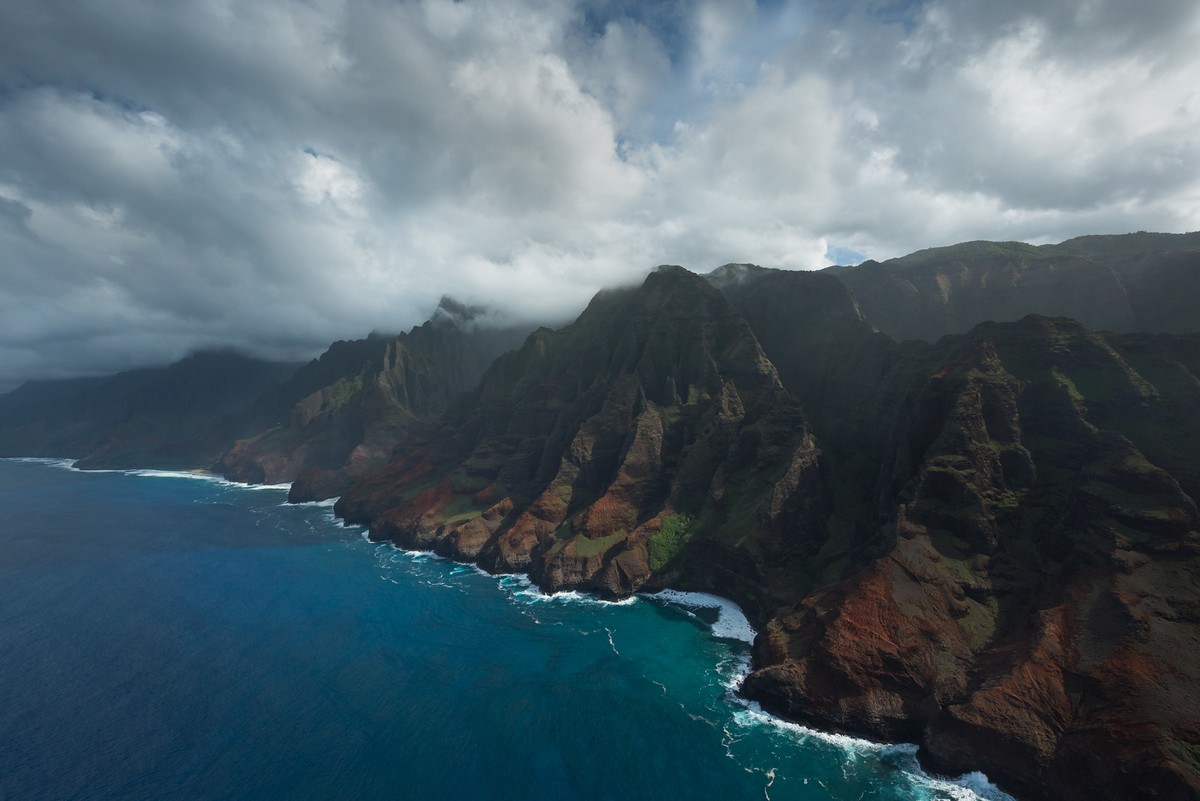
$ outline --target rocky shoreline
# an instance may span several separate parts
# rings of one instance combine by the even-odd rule
[[[978,765],[938,761],[930,756],[925,745],[914,738],[904,739],[864,728],[854,729],[837,725],[831,721],[803,720],[787,716],[786,704],[781,704],[768,693],[758,694],[746,691],[745,682],[761,668],[757,665],[760,636],[737,600],[698,589],[646,584],[638,592],[616,595],[594,594],[597,600],[619,603],[637,597],[666,601],[686,606],[701,606],[705,608],[720,608],[718,623],[714,624],[714,636],[740,641],[752,648],[746,673],[741,676],[734,691],[754,711],[778,722],[798,725],[819,735],[848,737],[874,747],[890,747],[910,744],[915,750],[915,758],[921,769],[931,777],[951,783],[960,783],[968,777],[973,777],[977,785],[986,784],[990,797],[1015,799],[991,775],[983,778]],[[549,590],[535,581],[529,573],[489,571],[476,561],[459,559],[434,549],[420,547],[418,542],[376,537],[372,531],[367,534],[371,542],[388,543],[407,553],[427,554],[477,568],[492,576],[522,576],[546,596],[577,591],[566,589]],[[726,606],[735,608],[742,621],[720,625],[727,612]],[[712,600],[707,603],[697,604],[694,595]],[[343,519],[345,525],[356,525]]]

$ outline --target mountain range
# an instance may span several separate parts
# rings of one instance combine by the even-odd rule
[[[429,322],[404,334],[335,343],[320,358],[298,368],[223,354],[200,354],[170,367],[96,379],[26,385],[0,399],[0,454],[81,456],[81,466],[187,466],[213,469],[239,481],[292,483],[292,500],[336,497],[340,517],[370,525],[371,536],[506,572],[525,571],[546,591],[581,589],[612,598],[667,587],[715,592],[739,602],[761,631],[743,693],[773,712],[823,728],[920,743],[922,761],[939,772],[979,769],[1022,799],[1200,798],[1200,309],[1200,234],[1084,237],[1052,246],[977,242],[924,251],[886,262],[800,273],[730,264],[706,275],[660,266],[639,286],[600,292],[574,322],[556,329],[499,328],[449,299]]]

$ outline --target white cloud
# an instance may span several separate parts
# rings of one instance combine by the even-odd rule
[[[580,307],[599,286],[635,280],[658,262],[706,269],[731,260],[800,268],[821,267],[830,248],[849,248],[876,258],[973,238],[1056,240],[1086,232],[1200,229],[1199,13],[1185,4],[1154,0],[1135,11],[1125,3],[936,2],[893,9],[876,4],[626,3],[615,0],[428,0],[406,3],[359,0],[211,2],[181,6],[117,0],[101,11],[87,2],[47,5],[21,0],[0,10],[0,355],[0,381],[174,358],[199,345],[236,344],[266,355],[309,355],[329,340],[418,324],[444,293],[541,317]]]

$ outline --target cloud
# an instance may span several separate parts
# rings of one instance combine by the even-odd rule
[[[886,258],[924,247],[975,238],[1057,240],[1084,233],[1200,229],[1200,53],[1200,12],[1186,3],[1060,2],[663,2],[512,0],[319,0],[162,4],[141,0],[46,3],[15,0],[0,14],[0,387],[30,377],[104,371],[177,358],[196,346],[233,346],[271,357],[308,357],[332,340],[419,324],[446,293],[467,303],[501,305],[529,318],[561,319],[602,286],[633,281],[660,262],[705,269],[733,260],[802,269],[823,266],[834,253]]]

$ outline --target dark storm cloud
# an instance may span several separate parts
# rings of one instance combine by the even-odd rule
[[[1200,105],[1197,7],[1183,2],[752,2],[345,0],[173,3],[134,0],[47,3],[17,0],[0,13],[0,386],[31,376],[94,372],[177,358],[197,346],[232,345],[270,356],[308,356],[330,340],[411,326],[430,314],[443,294],[541,317],[580,307],[598,286],[634,280],[657,262],[703,269],[731,260],[810,269],[841,253],[880,258],[969,238],[1055,240],[1085,232],[1200,228]]]

